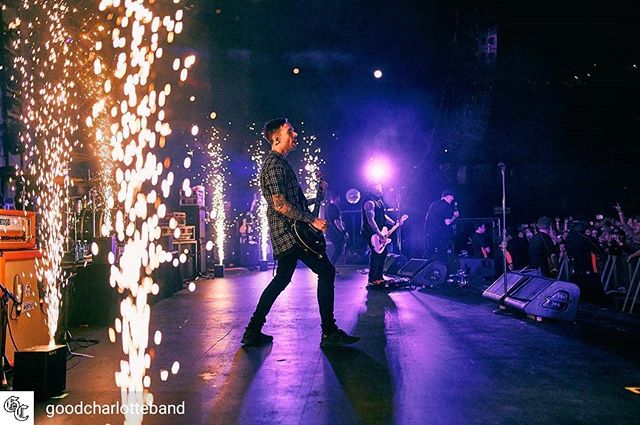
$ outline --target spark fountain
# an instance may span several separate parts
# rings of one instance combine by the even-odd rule
[[[218,262],[214,267],[215,277],[222,277],[224,268],[224,248],[226,228],[225,194],[228,171],[226,164],[229,162],[229,158],[223,155],[222,146],[222,140],[226,140],[226,136],[221,139],[219,131],[212,127],[210,133],[209,140],[207,144],[207,150],[209,161],[207,162],[205,180],[206,186],[210,188],[211,200],[211,218],[214,224],[214,239],[217,252]]]
[[[254,172],[250,184],[259,194],[259,203],[257,211],[258,223],[257,223],[260,245],[260,259],[259,263],[261,271],[266,271],[268,267],[269,233],[267,214],[267,204],[261,190],[259,178],[263,161],[267,153],[263,139],[259,139],[249,146],[248,151],[254,164],[253,167]],[[250,129],[254,129],[253,125]]]
[[[185,159],[184,168],[188,169],[191,164],[191,158],[195,155],[199,158],[206,158],[205,162],[199,166],[201,171],[196,177],[204,180],[206,190],[209,194],[210,204],[209,218],[213,223],[213,232],[206,244],[206,250],[211,251],[215,248],[215,254],[214,276],[221,278],[224,274],[225,244],[228,231],[227,212],[225,208],[227,182],[229,174],[228,166],[230,159],[223,152],[223,143],[228,140],[228,135],[222,135],[218,129],[213,127],[203,132],[202,140],[196,137],[193,144],[193,149]]]
[[[67,25],[73,12],[65,1],[22,0],[17,8],[18,16],[9,26],[17,34],[12,46],[16,54],[13,65],[19,80],[22,111],[20,119],[23,126],[19,136],[21,144],[25,147],[23,158],[27,168],[18,171],[18,177],[25,189],[23,205],[29,209],[32,203],[38,215],[38,238],[41,257],[36,259],[36,276],[44,288],[49,334],[49,345],[54,347],[61,299],[61,288],[66,276],[61,266],[67,234],[63,213],[68,210],[69,172],[72,151],[78,143],[75,134],[78,128],[78,96],[75,75],[77,60]]]
[[[318,187],[318,177],[321,173],[321,168],[325,163],[324,159],[320,156],[321,152],[321,148],[316,146],[317,139],[315,135],[311,135],[309,136],[303,136],[302,138],[303,150],[302,167],[299,171],[303,177],[306,185],[305,193],[305,197],[310,198],[316,198]]]
[[[104,99],[98,98],[92,108],[91,121],[107,114],[113,119],[108,135],[114,165],[117,188],[116,199],[111,202],[118,207],[114,225],[117,238],[124,247],[119,262],[110,254],[111,269],[110,284],[125,296],[120,305],[120,315],[109,332],[111,341],[115,342],[117,333],[121,334],[122,349],[127,358],[120,361],[120,370],[115,373],[116,384],[121,388],[122,405],[152,404],[151,377],[147,372],[151,365],[151,355],[147,352],[151,311],[148,298],[159,291],[158,284],[153,281],[152,272],[163,262],[175,262],[170,253],[165,252],[159,242],[161,231],[158,222],[166,216],[166,206],[162,201],[169,196],[174,174],[166,169],[153,151],[163,147],[172,131],[164,110],[166,101],[172,90],[171,84],[157,81],[157,69],[162,67],[170,68],[171,58],[163,58],[164,50],[160,43],[171,43],[183,28],[183,11],[178,5],[180,1],[157,3],[153,1],[133,0],[101,0],[99,10],[109,23],[110,48],[115,62],[108,62],[96,56],[94,67],[96,75],[107,73],[103,85],[104,93],[113,95],[114,105],[109,109]],[[173,59],[173,70],[179,72],[179,81],[185,81],[195,60],[194,56]],[[124,415],[126,424],[141,424],[144,418],[140,410],[130,409]],[[161,334],[156,330],[156,343],[160,342]],[[96,50],[108,47],[96,44]],[[160,379],[166,376],[161,372]]]

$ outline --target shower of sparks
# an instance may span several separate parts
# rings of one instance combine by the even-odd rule
[[[112,82],[107,72],[103,72],[105,65],[109,63],[111,51],[105,39],[105,27],[100,15],[95,14],[95,4],[84,4],[82,24],[77,38],[77,46],[85,62],[78,70],[77,78],[83,90],[84,101],[91,105],[99,105],[102,109],[100,113],[88,115],[84,122],[91,148],[97,160],[98,180],[97,188],[98,196],[92,200],[97,203],[93,208],[102,208],[104,213],[101,226],[99,230],[101,236],[109,236],[113,231],[113,220],[112,211],[115,206],[115,193],[116,189],[114,177],[115,164],[112,156],[110,135],[111,127],[114,123],[114,116],[109,112],[116,106],[113,99]]]
[[[222,154],[222,142],[218,130],[212,128],[210,139],[207,145],[207,149],[209,160],[206,166],[206,173],[205,180],[206,186],[210,188],[211,198],[211,210],[210,214],[214,224],[214,238],[218,256],[218,264],[223,264],[224,256],[224,247],[226,231],[225,192],[227,184],[227,178],[228,170],[226,166],[230,159]],[[222,140],[226,140],[225,136]]]
[[[267,260],[269,244],[269,231],[267,215],[267,204],[262,192],[259,178],[262,165],[267,153],[264,139],[260,139],[251,144],[248,150],[254,165],[253,166],[254,171],[250,186],[254,187],[259,194],[259,203],[256,214],[257,216],[257,226],[260,243],[260,250],[261,260],[265,261]],[[249,129],[254,130],[253,125]]]
[[[128,359],[120,361],[120,370],[115,373],[116,384],[121,387],[122,404],[149,404],[154,400],[150,391],[151,379],[147,372],[151,364],[150,354],[146,352],[149,339],[150,308],[147,297],[157,293],[160,287],[153,282],[152,273],[163,262],[173,262],[172,255],[164,251],[159,241],[162,232],[158,222],[166,216],[166,206],[163,202],[169,195],[174,176],[172,172],[165,173],[162,163],[152,151],[158,146],[162,148],[171,130],[163,109],[171,90],[171,84],[154,81],[159,64],[169,67],[163,60],[162,42],[172,43],[175,35],[181,32],[183,11],[176,6],[179,1],[157,3],[153,1],[133,0],[101,0],[99,8],[109,22],[109,46],[96,44],[96,50],[109,47],[111,55],[95,56],[94,71],[97,75],[105,73],[103,88],[105,94],[113,93],[114,106],[109,109],[103,98],[97,98],[93,106],[91,120],[108,113],[113,119],[108,135],[117,186],[117,199],[112,202],[118,206],[114,225],[118,240],[125,246],[119,261],[111,266],[110,284],[125,296],[120,305],[121,318],[116,318],[115,331],[121,334],[123,351]],[[179,81],[185,81],[196,57],[190,56],[178,60]],[[130,410],[125,415],[125,424],[142,424],[143,414]],[[161,16],[157,9],[173,9],[170,14]]]
[[[299,171],[303,177],[306,185],[305,193],[305,197],[310,198],[316,198],[318,187],[318,177],[321,171],[321,167],[326,163],[321,156],[321,148],[315,146],[317,139],[315,135],[302,137],[303,152],[302,167]]]
[[[229,230],[225,207],[227,182],[229,174],[228,166],[229,158],[223,154],[223,143],[227,142],[228,135],[222,136],[219,130],[213,127],[211,129],[203,132],[202,143],[197,137],[193,146],[198,158],[207,158],[200,167],[204,178],[205,187],[210,196],[210,207],[209,218],[213,223],[213,241],[208,241],[206,245],[207,252],[215,246],[218,265],[223,263],[225,257],[224,248],[225,240]],[[189,168],[186,164],[191,164],[191,156],[186,156],[185,161],[185,168]]]
[[[33,203],[39,216],[38,225],[39,247],[43,257],[36,259],[37,278],[44,286],[50,344],[55,344],[54,338],[57,328],[61,294],[60,289],[65,276],[61,266],[67,234],[63,213],[68,210],[70,177],[69,172],[71,153],[77,144],[75,133],[78,128],[77,93],[74,70],[77,62],[72,49],[67,23],[73,13],[66,1],[36,0],[22,0],[17,5],[18,17],[8,26],[15,30],[16,36],[12,46],[16,53],[14,64],[19,84],[22,107],[20,141],[25,148],[24,163],[28,164],[24,170],[18,170],[18,175],[26,189],[25,206]]]

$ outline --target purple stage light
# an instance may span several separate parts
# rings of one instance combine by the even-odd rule
[[[392,168],[390,162],[385,158],[378,157],[376,158],[371,158],[369,162],[365,165],[365,175],[368,180],[375,183],[380,183],[389,179],[392,173]]]

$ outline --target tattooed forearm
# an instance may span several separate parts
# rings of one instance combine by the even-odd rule
[[[301,210],[292,205],[285,199],[284,195],[273,195],[272,197],[275,211],[279,213],[284,215],[292,219],[306,222],[311,223],[313,219],[312,215],[309,213]]]
[[[379,228],[375,222],[375,212],[373,203],[369,201],[367,201],[364,206],[367,223],[369,224],[370,228],[376,232],[379,232]]]

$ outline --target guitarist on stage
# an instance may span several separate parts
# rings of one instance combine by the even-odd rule
[[[349,335],[337,327],[334,316],[334,290],[335,268],[326,255],[318,256],[305,251],[297,242],[292,232],[292,225],[296,220],[308,223],[318,230],[325,231],[327,227],[327,221],[313,216],[308,208],[308,203],[298,182],[295,172],[286,159],[287,154],[297,148],[297,134],[286,118],[277,118],[266,123],[263,130],[263,136],[271,145],[271,150],[266,156],[261,168],[260,181],[262,193],[268,205],[267,214],[273,251],[277,264],[276,275],[263,292],[241,340],[242,345],[257,346],[270,343],[274,337],[261,333],[266,317],[279,294],[285,289],[290,282],[299,259],[318,275],[318,283],[317,294],[322,328],[321,347],[332,347],[348,345],[356,342],[361,338]]]
[[[383,194],[382,184],[375,184],[370,192],[368,192],[364,201],[362,209],[362,236],[368,241],[370,253],[368,283],[371,285],[379,285],[384,284],[383,270],[384,264],[387,254],[386,246],[382,253],[377,253],[371,243],[371,236],[375,234],[384,240],[385,236],[380,230],[387,224],[392,225],[396,223],[385,213],[385,206],[382,198]]]

